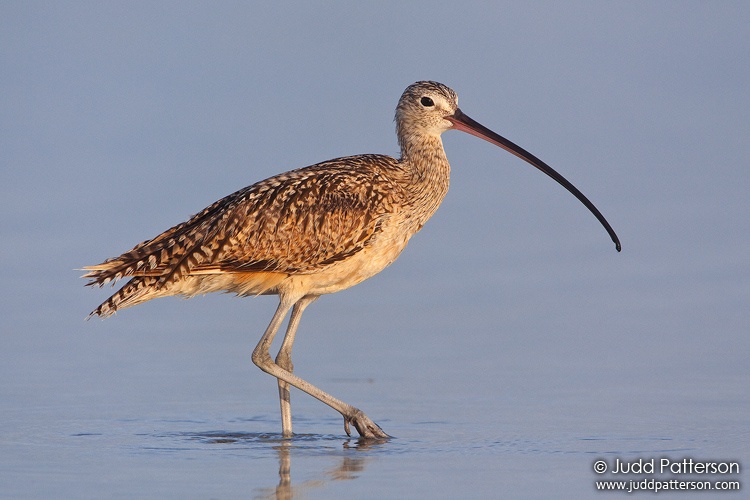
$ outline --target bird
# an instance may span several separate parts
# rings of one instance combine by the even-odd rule
[[[240,296],[277,295],[280,303],[252,354],[253,363],[277,380],[283,438],[293,437],[290,387],[298,388],[342,414],[345,434],[351,436],[350,426],[354,426],[361,439],[386,439],[390,437],[361,410],[340,400],[293,374],[292,349],[302,314],[318,297],[347,289],[375,275],[394,262],[410,240],[434,214],[448,192],[451,169],[443,147],[441,134],[452,129],[475,135],[515,155],[555,180],[581,201],[605,228],[619,253],[622,244],[601,212],[570,182],[537,157],[470,118],[459,109],[456,91],[436,81],[417,81],[406,88],[397,103],[395,120],[400,157],[372,154],[341,157],[272,176],[226,196],[183,222],[115,257],[96,265],[83,267],[89,285],[101,286],[122,279],[130,280],[88,315],[106,318],[119,310],[161,297],[180,295],[187,297],[214,292],[230,292]],[[274,360],[269,349],[287,314],[289,319],[283,341]]]

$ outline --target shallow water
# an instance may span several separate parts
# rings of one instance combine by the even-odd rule
[[[605,359],[603,350],[598,357],[562,355],[568,342],[581,352],[587,343],[584,332],[553,350],[526,336],[474,332],[469,345],[485,344],[481,350],[451,346],[447,339],[458,337],[429,323],[435,343],[399,335],[393,326],[409,317],[406,328],[426,328],[420,317],[439,317],[439,310],[398,310],[380,320],[388,327],[373,344],[373,334],[355,337],[344,326],[361,324],[367,298],[353,294],[309,310],[295,354],[295,372],[364,410],[394,438],[384,442],[366,443],[344,435],[342,418],[301,392],[292,392],[295,437],[282,440],[274,381],[250,364],[251,343],[238,324],[216,326],[210,335],[202,321],[230,310],[241,316],[270,316],[274,299],[232,300],[221,296],[182,301],[165,300],[139,314],[124,311],[111,320],[80,323],[77,332],[54,336],[58,345],[37,344],[38,335],[21,336],[3,365],[2,444],[0,489],[7,498],[71,497],[82,498],[239,498],[381,498],[385,497],[474,498],[493,496],[579,498],[595,497],[593,461],[651,459],[740,460],[747,457],[749,409],[744,376],[707,376],[718,367],[707,361],[699,377],[686,372],[674,379],[670,365],[653,365],[647,356],[621,358],[620,367]],[[164,316],[152,317],[160,309],[187,319],[177,327],[167,325]],[[337,325],[325,333],[325,324]]]

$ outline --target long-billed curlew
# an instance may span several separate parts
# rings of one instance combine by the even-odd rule
[[[389,436],[362,411],[335,398],[293,374],[291,352],[300,318],[305,308],[321,295],[344,290],[378,273],[395,260],[413,236],[435,212],[448,191],[450,169],[440,135],[451,128],[467,132],[503,148],[547,174],[573,194],[596,216],[620,251],[620,241],[601,213],[580,191],[544,162],[468,117],[458,108],[456,92],[440,83],[422,80],[407,87],[397,105],[395,120],[401,158],[380,155],[360,155],[340,158],[280,174],[252,185],[223,198],[186,221],[104,263],[84,268],[90,285],[102,285],[125,277],[131,280],[90,314],[104,318],[122,309],[159,297],[178,295],[188,296],[220,291],[245,295],[278,294],[279,306],[251,356],[257,366],[277,379],[280,398],[283,437],[292,436],[289,385],[297,387],[341,413],[347,435],[351,423],[363,438],[385,438]],[[291,314],[284,339],[275,361],[270,357],[270,345],[290,308]]]

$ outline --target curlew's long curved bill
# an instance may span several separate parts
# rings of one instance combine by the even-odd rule
[[[601,213],[586,196],[560,174],[538,158],[527,151],[470,118],[459,109],[456,109],[455,113],[444,118],[452,123],[454,129],[460,130],[483,139],[502,148],[532,165],[552,178],[574,195],[586,206],[605,228],[615,245],[617,252],[621,251],[621,245],[618,237],[610,225]]]

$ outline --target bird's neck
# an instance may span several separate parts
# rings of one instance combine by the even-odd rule
[[[436,180],[434,179],[443,177],[447,180],[450,174],[450,166],[447,159],[440,136],[429,137],[422,137],[413,141],[406,140],[401,142],[401,155],[400,162],[410,170],[417,179]]]
[[[401,157],[399,161],[403,168],[405,174],[409,176],[408,189],[412,193],[414,205],[420,208],[422,224],[433,215],[447,193],[450,180],[450,166],[444,151],[442,142],[439,136],[434,137],[421,137],[419,141],[402,141],[401,146]]]

